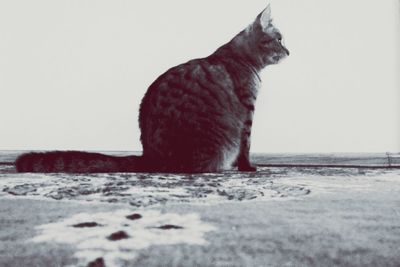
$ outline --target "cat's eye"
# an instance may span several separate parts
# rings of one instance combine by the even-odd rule
[[[261,44],[264,45],[264,46],[269,44],[275,41],[275,39],[265,39],[261,41]]]

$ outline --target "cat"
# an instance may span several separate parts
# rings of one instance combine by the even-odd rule
[[[249,158],[251,132],[257,92],[261,82],[259,72],[268,65],[276,64],[290,54],[282,42],[282,35],[272,23],[270,6],[268,5],[247,28],[234,37],[231,41],[217,49],[214,53],[207,57],[193,60],[169,69],[151,84],[142,100],[139,111],[139,123],[143,148],[143,156],[134,156],[118,157],[94,153],[74,151],[57,151],[41,153],[36,152],[24,154],[16,159],[15,165],[18,172],[58,172],[81,173],[108,172],[160,172],[183,173],[217,172],[237,167],[239,171],[256,171],[256,167],[251,164]]]

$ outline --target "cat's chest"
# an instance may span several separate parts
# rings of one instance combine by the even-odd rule
[[[252,95],[252,97],[254,100],[254,102],[258,94],[258,92],[261,86],[261,80],[258,75],[254,74],[255,75],[251,75],[248,79],[243,80],[241,86],[244,90],[244,92],[243,93]]]
[[[259,89],[260,89],[261,85],[261,80],[258,75],[254,75],[249,83],[250,83],[250,86],[253,91],[257,94]]]

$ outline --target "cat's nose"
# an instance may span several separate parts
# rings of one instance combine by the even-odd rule
[[[291,55],[290,54],[289,50],[285,47],[285,49],[284,47],[286,54],[287,52],[287,56]]]

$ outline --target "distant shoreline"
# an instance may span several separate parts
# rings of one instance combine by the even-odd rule
[[[261,167],[268,167],[319,168],[374,168],[379,169],[390,168],[395,169],[400,168],[400,153],[308,153],[251,153],[251,159],[253,163]],[[21,154],[30,151],[26,150],[0,150],[0,165],[7,166],[13,165],[14,160]],[[118,156],[135,155],[140,155],[141,151],[97,151],[89,150],[92,152],[96,152]],[[45,151],[43,150],[34,150],[37,151]]]

